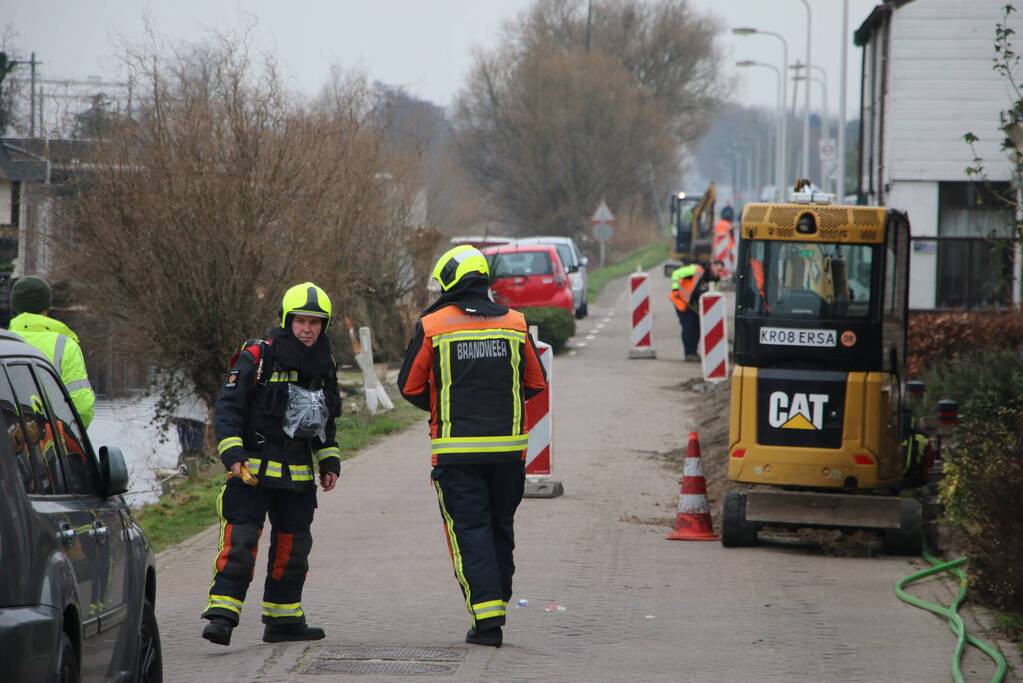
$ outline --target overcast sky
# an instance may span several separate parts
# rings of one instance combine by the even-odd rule
[[[259,0],[0,0],[0,23],[14,26],[17,47],[24,52],[36,51],[46,78],[112,77],[114,38],[140,39],[146,20],[162,35],[173,40],[195,40],[211,30],[228,30],[251,26],[255,45],[276,53],[296,87],[313,94],[326,77],[332,64],[362,70],[375,80],[405,87],[416,95],[446,106],[458,91],[471,64],[474,48],[492,46],[499,38],[502,24],[530,5],[532,0],[301,0],[292,3]],[[805,56],[806,13],[800,0],[689,0],[697,7],[719,15],[724,27],[750,26],[783,34],[788,41],[790,63]],[[734,62],[744,58],[781,65],[780,41],[766,36],[739,37],[728,34],[723,37],[729,73],[738,75],[736,99],[773,108],[776,103],[776,80],[772,72],[764,68],[735,69]],[[841,34],[841,0],[808,0],[813,9],[813,62],[828,70],[830,114],[837,112]],[[849,42],[849,117],[854,116],[858,105],[859,50],[851,46],[851,35],[844,36]],[[876,4],[876,0],[850,0],[849,25],[850,35]],[[815,85],[813,107],[818,109],[820,94]]]

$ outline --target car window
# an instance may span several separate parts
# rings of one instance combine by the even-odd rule
[[[15,398],[9,382],[5,374],[0,371],[0,413],[3,417],[3,428],[6,429],[12,452],[16,460],[20,478],[26,493],[31,494],[37,493],[38,486],[34,473],[33,463]]]
[[[53,413],[56,430],[55,434],[62,448],[69,492],[86,495],[100,495],[101,489],[98,468],[76,419],[74,412],[57,379],[50,371],[37,365],[35,369],[38,380],[45,393]]]
[[[566,268],[576,265],[575,259],[571,247],[567,244],[560,243],[555,246],[562,262]]]
[[[496,255],[491,268],[492,276],[496,278],[505,277],[535,275],[548,275],[553,274],[553,265],[549,252],[532,252],[501,253]]]
[[[59,468],[57,444],[54,440],[52,424],[40,391],[27,365],[7,365],[7,372],[20,414],[23,419],[24,436],[27,443],[37,484],[36,494],[52,495],[65,493],[64,482]]]

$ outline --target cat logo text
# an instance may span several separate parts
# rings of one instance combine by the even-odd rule
[[[783,429],[812,430],[819,430],[823,429],[824,409],[829,399],[828,394],[811,394],[797,393],[790,395],[781,391],[774,391],[769,398],[769,411],[768,420],[771,427]]]

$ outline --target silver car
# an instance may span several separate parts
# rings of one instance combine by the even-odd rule
[[[523,238],[516,240],[516,244],[549,244],[555,247],[569,276],[576,318],[582,319],[588,315],[588,302],[587,293],[588,279],[587,272],[588,258],[582,255],[573,239],[569,237],[557,236],[542,236],[538,237]]]

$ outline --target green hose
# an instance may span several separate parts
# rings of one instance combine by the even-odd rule
[[[952,675],[955,683],[966,683],[960,667],[961,658],[967,644],[974,646],[986,654],[996,665],[996,671],[990,683],[1002,683],[1007,673],[1006,660],[998,649],[985,641],[967,633],[965,625],[958,611],[967,594],[967,576],[961,568],[969,559],[965,557],[943,563],[924,549],[923,558],[932,566],[902,578],[895,584],[895,591],[900,600],[933,613],[946,619],[951,630],[957,638],[952,664]],[[959,592],[950,606],[946,607],[923,600],[907,593],[905,587],[917,581],[944,572],[952,572],[959,580]]]

